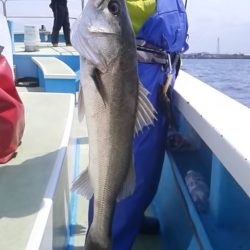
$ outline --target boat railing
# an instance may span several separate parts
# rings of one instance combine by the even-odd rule
[[[208,85],[186,73],[181,72],[180,76],[177,81],[175,86],[176,102],[177,107],[182,115],[212,151],[214,155],[214,162],[219,161],[232,176],[250,198],[250,187],[249,183],[250,173],[250,160],[249,146],[250,136],[249,130],[250,122],[250,111],[247,107],[218,91]]]
[[[175,249],[204,249],[208,250],[217,249],[250,249],[249,237],[250,219],[249,213],[250,207],[250,160],[250,153],[249,149],[250,135],[249,129],[250,125],[250,109],[187,73],[181,70],[175,84],[173,94],[173,106],[176,128],[171,131],[168,138],[168,146],[158,191],[152,204],[152,210],[163,224],[161,227],[165,245],[169,246]],[[192,170],[193,176],[188,180],[188,175]]]
[[[53,18],[52,14],[51,16],[38,16],[28,15],[30,16],[24,15],[9,15],[8,12],[8,7],[7,3],[10,2],[19,2],[21,1],[13,0],[0,0],[1,4],[2,4],[3,14],[5,17],[13,19],[11,18],[33,18],[37,19],[37,18],[41,19],[40,18],[44,19]],[[84,0],[78,0],[82,3],[81,4],[82,10],[84,7]],[[68,18],[72,19],[76,19],[78,17],[73,17],[71,16]],[[40,1],[37,2],[45,2],[45,1],[38,0]],[[31,2],[30,0],[25,1],[27,2]],[[51,2],[50,1],[46,1],[46,2],[47,3]],[[35,2],[33,1],[32,1],[33,4]]]

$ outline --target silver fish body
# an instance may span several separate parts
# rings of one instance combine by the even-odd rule
[[[111,234],[112,217],[116,201],[132,194],[135,183],[135,178],[133,166],[133,141],[134,133],[139,131],[146,125],[152,124],[155,117],[153,108],[146,96],[148,92],[140,85],[138,77],[135,38],[124,0],[89,0],[80,19],[73,29],[72,44],[79,51],[81,58],[81,85],[79,103],[80,117],[84,110],[87,124],[89,140],[89,165],[87,171],[81,174],[73,184],[73,188],[89,199],[94,193],[94,212],[93,221],[88,233],[85,245],[85,250],[112,249]]]

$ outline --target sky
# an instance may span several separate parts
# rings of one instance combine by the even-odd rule
[[[217,40],[220,39],[220,53],[241,53],[250,54],[250,0],[187,0],[187,12],[189,24],[189,52],[204,52],[217,53]],[[35,22],[32,18],[33,23],[45,24],[48,30],[51,30],[52,24],[53,23],[52,12],[48,6],[50,2],[49,0],[8,0],[7,4],[8,16],[19,15],[23,16],[28,15],[37,15],[51,17],[48,19],[41,19]],[[81,0],[68,0],[68,4],[70,11],[70,16],[76,18],[81,14]],[[31,19],[16,19],[14,21],[21,20],[22,25],[29,23]],[[16,25],[16,30],[22,29],[20,25]],[[0,11],[2,11],[1,0],[0,1]],[[71,19],[71,23],[72,25],[75,19]]]
[[[205,52],[216,53],[217,49],[217,39],[219,36],[220,52],[223,53],[243,53],[250,54],[250,0],[188,0],[187,7],[187,11],[189,23],[189,42],[190,48],[189,52]]]

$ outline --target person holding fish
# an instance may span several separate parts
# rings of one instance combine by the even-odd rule
[[[81,86],[79,94],[78,109],[80,119],[85,113],[89,139],[89,167],[74,181],[72,189],[90,200],[89,213],[89,228],[85,244],[85,250],[130,250],[138,233],[155,233],[159,231],[159,224],[156,219],[144,217],[144,213],[151,202],[156,192],[160,178],[164,158],[168,126],[170,121],[162,104],[163,99],[169,100],[178,69],[179,55],[188,48],[186,41],[187,35],[187,18],[184,5],[182,0],[88,0],[81,17],[74,26],[72,32],[72,43],[75,49],[79,52],[81,60]]]

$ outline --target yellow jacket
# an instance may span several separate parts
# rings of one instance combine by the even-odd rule
[[[155,12],[156,6],[156,0],[126,0],[127,6],[132,23],[135,33],[137,33],[140,29],[146,20]]]

